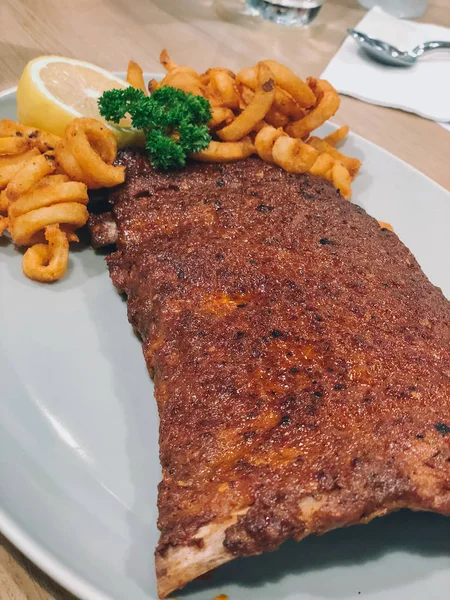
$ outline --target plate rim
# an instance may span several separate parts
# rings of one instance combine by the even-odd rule
[[[0,92],[0,99],[4,97],[17,92],[17,86],[14,86],[1,91]]]
[[[53,553],[47,550],[11,518],[10,518],[0,504],[0,531],[13,545],[39,568],[59,584],[82,600],[116,600],[103,592],[96,586],[89,583],[86,579],[64,563]],[[445,188],[421,171],[382,147],[354,132],[350,131],[349,135],[357,140],[361,139],[366,144],[377,149],[390,156],[393,160],[406,166],[409,171],[418,173],[435,187],[443,191],[450,196],[450,191]],[[0,91],[0,101],[9,96],[15,95],[18,86],[14,86]],[[144,78],[161,77],[161,73],[144,72]],[[336,129],[340,126],[335,123],[328,121],[331,126]],[[113,71],[114,74],[124,77],[124,72]]]
[[[81,600],[115,600],[110,596],[105,594],[96,587],[89,583],[80,575],[61,561],[52,553],[46,550],[30,535],[13,520],[8,516],[0,505],[0,532],[28,559],[33,563],[47,575],[68,591],[74,594]]]
[[[96,587],[89,583],[81,576],[61,561],[52,553],[46,550],[28,533],[6,514],[5,511],[0,504],[0,531],[14,546],[40,569],[68,591],[72,593],[82,600],[114,600],[108,595],[106,595]],[[17,85],[0,91],[0,101],[9,96],[15,95],[17,91]]]

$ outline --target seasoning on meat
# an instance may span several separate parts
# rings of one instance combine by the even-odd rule
[[[203,573],[238,556],[246,556],[276,549],[283,541],[355,523],[363,523],[401,507],[450,514],[450,307],[443,294],[428,281],[412,255],[394,234],[387,235],[363,209],[344,200],[328,181],[309,175],[292,176],[255,158],[229,165],[192,164],[175,175],[156,172],[138,151],[123,151],[119,159],[127,168],[127,183],[110,195],[118,234],[117,251],[108,260],[112,281],[127,294],[129,321],[142,337],[145,360],[153,377],[160,418],[160,456],[163,472],[158,501],[161,538],[155,555],[160,598]]]

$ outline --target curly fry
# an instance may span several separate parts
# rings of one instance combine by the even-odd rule
[[[6,215],[8,211],[9,205],[12,203],[8,199],[6,195],[6,191],[4,190],[0,192],[0,215]]]
[[[143,75],[143,71],[139,64],[132,60],[130,60],[128,66],[126,80],[132,87],[142,90],[147,95],[147,90],[145,86]]]
[[[272,111],[283,115],[284,119],[283,125],[287,124],[290,118],[299,119],[306,115],[303,108],[294,100],[290,94],[278,85],[275,87],[275,96],[273,104]],[[236,77],[236,82],[241,100],[242,98],[247,105],[250,101],[252,96],[251,92],[255,92],[257,85],[257,75],[258,71],[256,67],[253,68],[246,68],[241,70]],[[241,104],[240,109],[244,108]]]
[[[334,146],[341,141],[345,139],[348,134],[349,130],[349,125],[344,125],[339,128],[323,138],[323,140],[332,146]]]
[[[53,172],[56,168],[55,155],[50,153],[46,153],[31,159],[26,162],[11,179],[6,188],[6,196],[10,201],[14,201],[20,196],[28,191],[40,180],[47,175]]]
[[[217,132],[217,135],[224,141],[233,142],[241,139],[253,130],[256,124],[265,118],[272,105],[275,95],[275,85],[271,71],[264,63],[260,63],[258,70],[258,83],[257,90],[253,96],[251,102],[233,122]]]
[[[239,108],[243,111],[251,101],[254,95],[254,91],[246,85],[240,84],[237,89],[239,96]]]
[[[257,84],[257,78],[258,70],[256,66],[254,67],[246,67],[242,69],[237,73],[236,78],[236,83],[245,85],[255,91]]]
[[[236,90],[234,77],[226,69],[210,69],[210,77],[209,88],[221,98],[221,106],[232,109],[239,109],[239,96]]]
[[[270,125],[267,125],[261,129],[256,136],[255,141],[255,149],[260,158],[266,162],[270,163],[274,163],[273,156],[273,147],[278,138],[288,135],[280,128],[275,128]]]
[[[305,117],[305,109],[301,108],[288,92],[277,86],[275,92],[274,107],[289,118],[298,119]]]
[[[212,110],[212,117],[208,124],[209,129],[214,129],[222,125],[228,125],[233,121],[235,117],[233,112],[231,109],[224,107],[217,107]]]
[[[8,218],[4,216],[0,216],[0,238],[4,232],[8,227],[9,226],[9,222]]]
[[[221,142],[211,141],[209,147],[190,156],[194,159],[203,162],[221,163],[222,162],[234,162],[246,158],[254,153],[255,149],[249,137],[244,137],[243,139],[237,142]]]
[[[8,137],[0,137],[0,154],[5,155],[15,155],[20,154],[30,149],[31,147],[29,140],[27,138],[21,137],[10,136]]]
[[[90,188],[111,187],[124,182],[125,177],[125,167],[112,165],[117,153],[117,143],[113,134],[107,127],[94,119],[88,118],[75,119],[67,126],[65,139],[58,143],[55,152],[58,161],[64,170],[72,179],[85,183]]]
[[[321,153],[325,152],[329,154],[337,161],[343,164],[347,168],[353,180],[362,165],[362,162],[355,158],[349,157],[341,153],[337,150],[331,145],[324,140],[314,136],[307,140],[307,144],[310,145],[316,149]]]
[[[0,138],[11,136],[23,137],[27,139],[31,147],[36,148],[43,153],[54,149],[57,143],[61,138],[53,134],[28,126],[18,123],[8,119],[4,119],[0,121]]]
[[[308,81],[306,83],[298,77],[287,67],[273,60],[263,61],[272,71],[274,73],[276,84],[288,93],[298,104],[301,108],[313,106],[316,100],[315,95]]]
[[[0,190],[4,189],[17,172],[20,170],[21,166],[20,164],[15,164],[17,165],[11,164],[13,165],[7,165],[3,167],[0,167]]]
[[[200,95],[207,98],[207,88],[202,84],[198,75],[195,71],[191,70],[188,71],[189,68],[178,67],[171,71],[170,70],[161,83],[161,87],[165,85],[176,88],[181,89],[186,92],[189,92],[195,95]],[[219,105],[216,101],[213,105]]]
[[[289,118],[298,119],[304,116],[305,112],[297,103],[288,92],[277,85],[275,88],[275,95],[272,107],[268,114],[270,118],[266,120],[276,127],[283,127],[289,122]],[[235,80],[240,101],[239,108],[243,109],[251,100],[257,87],[258,79],[258,67],[243,68],[236,76]]]
[[[235,73],[231,70],[227,68],[221,67],[214,67],[206,70],[200,77],[209,76],[209,77],[215,72],[220,72],[224,73],[228,75],[235,81],[236,77]]]
[[[33,280],[41,282],[53,282],[63,277],[67,269],[68,262],[69,244],[66,235],[60,230],[59,225],[55,224],[45,228],[45,238],[48,244],[37,244],[29,248],[25,253],[22,264],[23,271],[26,276]]]
[[[308,171],[312,167],[318,156],[318,152],[300,140],[284,136],[278,138],[275,142],[272,153],[273,161],[279,166],[289,173],[303,173]]]
[[[88,174],[83,171],[76,160],[68,141],[69,140],[63,139],[58,144],[55,150],[56,157],[58,162],[64,171],[73,180],[85,183],[90,188],[95,188],[95,182]]]
[[[79,240],[74,230],[84,225],[88,218],[87,206],[88,202],[87,185],[93,188],[115,185],[124,181],[124,166],[113,166],[117,153],[117,145],[113,134],[105,125],[94,119],[82,118],[73,120],[67,128],[64,139],[5,119],[0,122],[0,236],[7,228],[16,244],[30,247],[24,255],[23,268],[25,275],[37,281],[47,282],[56,280],[63,276],[67,268],[69,242]]]
[[[148,84],[148,90],[149,94],[151,94],[157,89],[160,87],[161,87],[161,83],[154,79],[151,79]]]
[[[331,170],[334,165],[335,161],[331,155],[327,153],[321,153],[318,157],[309,171],[312,174],[318,175],[326,178],[327,173]]]
[[[280,111],[276,109],[274,105],[273,105],[266,115],[265,120],[271,125],[276,128],[284,128],[289,122],[288,116],[284,114]]]
[[[4,166],[5,167],[0,167],[0,190],[6,188],[7,186],[14,177],[28,161],[24,160],[22,163],[18,163]]]
[[[19,245],[34,245],[42,236],[41,232],[49,225],[65,223],[74,228],[82,226],[86,222],[88,215],[86,207],[88,201],[87,190],[85,184],[76,182],[69,182],[67,176],[59,174],[51,175],[56,169],[56,164],[53,154],[46,153],[31,159],[16,173],[1,196],[1,206],[8,209],[9,228],[13,241]]]
[[[61,182],[63,183],[48,184],[21,196],[16,202],[12,203],[9,209],[9,214],[10,218],[14,218],[37,209],[63,203],[72,202],[87,205],[88,201],[87,189],[85,185],[79,182]]]
[[[348,200],[350,199],[352,194],[351,185],[351,178],[350,174],[344,165],[336,161],[331,170],[332,181],[334,186],[338,189],[344,198]]]
[[[9,229],[14,242],[18,245],[26,246],[33,245],[37,239],[36,234],[49,225],[58,224],[62,223],[71,225],[75,228],[79,228],[87,222],[88,216],[87,208],[82,204],[72,202],[68,202],[40,208],[19,216],[10,222]]]
[[[43,187],[47,187],[52,184],[68,182],[70,180],[68,176],[64,174],[56,174],[57,173],[43,177],[39,182],[35,184],[34,189],[39,189]]]
[[[23,163],[29,159],[40,155],[38,148],[33,148],[26,152],[16,155],[0,156],[0,171],[3,166],[8,166],[20,163]]]
[[[166,49],[163,49],[160,54],[160,62],[163,67],[168,71],[170,71],[174,69],[178,66],[170,57]]]
[[[316,79],[312,78],[308,78],[307,82],[311,88],[315,93],[319,103],[310,111],[308,115],[290,124],[286,129],[287,133],[293,137],[298,138],[303,138],[320,126],[332,116],[336,113],[340,105],[340,98],[338,94],[331,84],[325,80]]]

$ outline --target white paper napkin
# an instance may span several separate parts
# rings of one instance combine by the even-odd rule
[[[372,60],[361,50],[353,39],[347,38],[337,53],[323,72],[322,77],[330,81],[339,92],[373,104],[401,109],[441,123],[445,127],[450,128],[450,50],[433,52],[420,59],[414,66],[407,68],[385,66]],[[358,30],[396,46],[403,50],[411,50],[421,42],[430,41],[450,41],[450,28],[397,19],[376,6],[367,13],[354,29]]]

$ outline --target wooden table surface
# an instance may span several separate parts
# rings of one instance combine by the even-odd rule
[[[15,85],[27,61],[41,54],[60,54],[90,61],[112,70],[125,70],[130,57],[139,62],[146,71],[160,72],[158,58],[161,47],[167,47],[175,60],[192,65],[201,71],[212,65],[222,65],[237,70],[242,66],[252,64],[263,57],[270,57],[290,65],[301,75],[319,75],[344,39],[346,28],[355,26],[364,14],[355,0],[328,0],[318,18],[308,30],[287,29],[264,22],[250,27],[220,20],[215,13],[211,0],[78,0],[0,0],[0,22],[2,26],[0,45],[0,91]],[[352,130],[395,154],[450,190],[450,171],[448,164],[450,133],[434,123],[407,113],[362,103],[352,98],[343,98],[339,113],[333,120],[338,123],[348,123]],[[76,600],[71,596],[33,565],[0,534],[0,600]],[[428,9],[422,20],[450,27],[449,0],[430,0]]]

